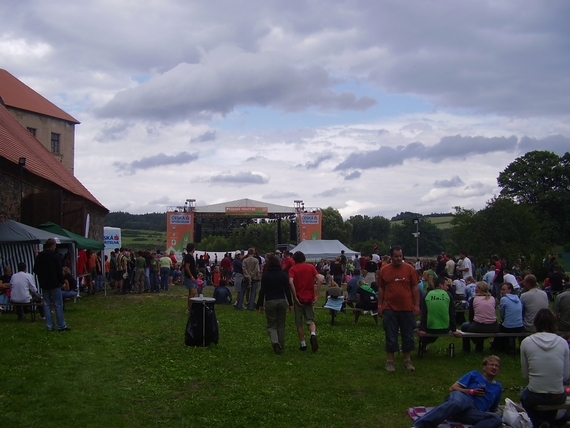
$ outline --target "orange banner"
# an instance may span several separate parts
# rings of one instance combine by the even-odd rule
[[[298,226],[300,229],[300,235],[301,241],[306,240],[320,240],[322,235],[322,231],[321,212],[306,213],[302,212],[298,214]]]
[[[193,242],[194,234],[194,212],[187,213],[179,212],[167,212],[167,241],[166,245],[168,250],[173,250],[178,253],[185,251],[185,247],[189,242]]]

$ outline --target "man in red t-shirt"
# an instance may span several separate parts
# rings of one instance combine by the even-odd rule
[[[298,251],[293,254],[294,265],[289,270],[289,278],[291,290],[295,301],[295,321],[300,342],[300,350],[304,352],[307,348],[304,331],[303,320],[307,325],[311,335],[310,338],[311,348],[314,353],[318,350],[318,340],[317,342],[315,319],[313,306],[316,302],[320,294],[321,280],[314,265],[306,263],[306,258],[303,252]],[[315,284],[316,282],[317,288],[315,293]]]
[[[386,371],[395,371],[394,360],[394,354],[399,351],[398,338],[399,330],[402,338],[402,350],[404,357],[404,367],[410,371],[416,370],[411,362],[411,351],[415,350],[414,330],[416,325],[415,316],[420,314],[420,302],[418,285],[419,279],[414,267],[403,261],[403,255],[401,246],[395,246],[390,249],[391,264],[385,266],[379,271],[377,283],[379,288],[378,298],[381,308],[386,339],[385,349],[387,353]]]

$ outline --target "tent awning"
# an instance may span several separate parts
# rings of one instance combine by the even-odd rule
[[[71,244],[75,241],[69,237],[53,232],[36,228],[12,220],[8,220],[0,223],[0,243],[14,244],[19,243],[19,244],[34,243],[42,244],[50,238],[54,238],[58,244],[62,244],[67,243]]]
[[[341,251],[344,250],[346,256],[351,257],[359,253],[350,249],[337,240],[304,240],[297,246],[291,250],[292,253],[299,251],[303,252],[307,260],[333,259],[341,254]]]
[[[104,249],[104,244],[100,242],[87,238],[81,236],[65,229],[57,224],[51,222],[47,222],[38,226],[38,228],[42,230],[47,231],[61,235],[66,236],[71,239],[76,243],[76,248],[81,249],[96,250],[96,251]]]

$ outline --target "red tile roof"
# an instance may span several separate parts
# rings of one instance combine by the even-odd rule
[[[5,105],[23,110],[29,111],[64,120],[78,125],[80,122],[26,85],[19,80],[4,69],[0,69],[0,95]]]
[[[49,181],[72,193],[96,204],[102,208],[108,211],[55,156],[25,128],[18,122],[4,106],[0,105],[0,156],[17,165],[20,157],[25,157],[26,161],[25,170]]]

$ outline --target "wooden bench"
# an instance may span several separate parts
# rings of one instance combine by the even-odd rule
[[[567,397],[565,402],[557,405],[540,405],[536,406],[536,409],[541,411],[554,410],[570,410],[570,397]]]
[[[462,332],[461,337],[458,338],[482,338],[511,337],[526,337],[534,333],[529,332],[511,333],[484,333],[466,332]],[[450,331],[449,333],[443,334],[425,333],[425,336],[419,336],[418,357],[422,359],[425,349],[425,345],[423,342],[423,338],[432,337],[440,338],[445,337],[451,337],[456,338]],[[451,343],[448,349],[448,355],[451,355]]]
[[[37,306],[39,306],[43,305],[43,299],[42,302],[38,303],[39,302],[21,303],[12,302],[10,301],[9,303],[2,305],[6,307],[18,308],[22,308],[22,310],[25,308],[29,308],[31,309],[30,314],[32,323],[33,322],[35,322],[36,318],[36,312]],[[18,310],[13,310],[14,313],[18,314]]]
[[[340,311],[325,307],[314,307],[315,310],[329,310],[331,313],[331,325],[335,325],[335,321],[337,313],[340,312],[360,312],[362,313],[367,312],[371,312],[371,310],[364,309],[358,308],[354,308],[347,306]]]

